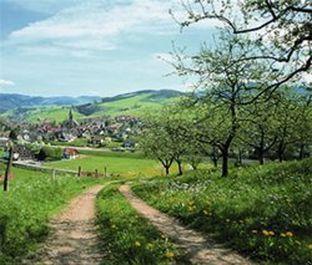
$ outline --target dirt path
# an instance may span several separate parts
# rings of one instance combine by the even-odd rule
[[[26,262],[26,264],[67,265],[91,265],[100,264],[103,257],[98,248],[98,241],[96,233],[96,227],[94,223],[95,212],[95,208],[94,206],[96,195],[104,186],[98,185],[91,188],[81,195],[73,199],[67,208],[50,223],[54,231],[38,255],[34,260]]]
[[[127,198],[129,202],[141,215],[147,219],[164,234],[171,238],[179,246],[187,253],[192,264],[226,265],[251,265],[252,263],[248,260],[235,253],[234,252],[214,243],[206,238],[201,234],[190,229],[185,228],[176,220],[162,213],[146,204],[145,202],[134,195],[128,185],[124,185],[118,190]]]

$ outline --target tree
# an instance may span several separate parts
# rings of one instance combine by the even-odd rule
[[[178,73],[185,74],[195,74],[200,78],[199,87],[206,92],[204,96],[202,90],[199,97],[197,95],[194,101],[198,108],[197,113],[205,113],[205,116],[199,118],[197,127],[204,127],[207,131],[199,130],[199,135],[198,139],[203,142],[218,147],[222,157],[222,176],[228,176],[228,164],[230,147],[240,128],[241,124],[245,118],[244,113],[241,109],[244,105],[248,104],[258,91],[259,87],[263,87],[267,80],[272,77],[266,72],[266,65],[255,63],[251,64],[245,61],[241,61],[237,64],[237,59],[243,56],[251,50],[252,44],[247,40],[242,39],[225,32],[222,37],[216,48],[212,49],[203,48],[199,54],[191,58],[191,63],[187,67],[182,60],[178,60],[176,66]]]
[[[140,140],[140,145],[146,155],[151,158],[158,160],[165,169],[166,175],[169,175],[171,167],[173,163],[175,158],[170,145],[170,136],[162,124],[159,116],[154,115],[154,116],[149,115],[149,116],[145,118],[144,123],[145,124]]]
[[[184,18],[179,22],[183,28],[204,20],[216,20],[228,28],[236,35],[243,35],[254,41],[257,46],[254,50],[256,52],[252,55],[248,54],[237,59],[238,64],[242,60],[250,61],[259,60],[269,61],[271,71],[279,72],[279,78],[274,81],[262,91],[274,90],[301,74],[306,72],[311,73],[312,51],[312,15],[311,0],[305,0],[300,1],[296,0],[252,0],[240,1],[239,5],[236,0],[218,1],[220,0],[196,0],[186,1],[182,0],[182,5],[186,13]]]
[[[277,100],[273,94],[268,101],[265,96],[258,101],[250,105],[246,106],[244,110],[248,117],[243,125],[241,129],[241,133],[238,137],[241,142],[248,145],[249,147],[253,148],[258,158],[260,164],[263,165],[265,156],[271,149],[277,141],[278,137],[277,132],[277,126],[278,120],[277,111]]]

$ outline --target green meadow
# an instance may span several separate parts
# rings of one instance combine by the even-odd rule
[[[43,241],[49,233],[48,223],[52,216],[64,208],[69,200],[83,191],[92,185],[96,184],[98,180],[87,178],[78,179],[77,177],[67,176],[57,176],[54,180],[51,175],[27,170],[13,168],[14,179],[9,182],[9,191],[5,194],[1,189],[0,194],[0,264],[20,264],[21,258],[30,252],[36,250],[38,243]],[[1,164],[1,173],[4,173],[4,168]]]
[[[153,160],[146,159],[142,158],[128,157],[124,157],[121,155],[120,157],[112,156],[86,155],[81,154],[78,159],[72,160],[65,160],[45,163],[45,167],[46,166],[53,168],[60,168],[73,170],[77,170],[80,165],[83,171],[95,171],[96,169],[103,174],[105,166],[107,169],[107,173],[110,174],[119,175],[124,177],[147,176],[161,175],[163,173],[163,169],[161,168],[160,164]]]
[[[250,257],[262,264],[310,264],[312,259],[312,159],[307,159],[302,161],[286,162],[279,164],[270,164],[262,166],[250,166],[246,168],[240,168],[232,169],[229,176],[225,178],[220,177],[219,172],[213,169],[189,172],[183,176],[160,177],[152,178],[149,182],[137,183],[134,187],[134,191],[147,202],[162,211],[178,219],[186,225],[213,237],[217,241]]]

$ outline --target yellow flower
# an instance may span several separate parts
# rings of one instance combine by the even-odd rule
[[[172,252],[166,252],[164,256],[165,256],[165,257],[170,259],[174,257],[176,255]]]
[[[154,245],[152,243],[148,243],[147,246],[148,249],[153,249]]]
[[[275,235],[274,231],[270,231],[268,232],[270,236],[274,236]]]
[[[285,233],[281,233],[281,237],[286,237],[286,234]]]
[[[269,236],[269,232],[266,230],[264,230],[262,231],[263,235],[268,236]]]
[[[309,247],[307,248],[312,250],[312,244],[310,244],[306,247]]]
[[[286,231],[286,236],[291,237],[295,236],[294,235],[292,232],[288,231],[287,233]]]
[[[135,241],[135,245],[136,247],[140,247],[141,245],[142,244],[138,241]]]

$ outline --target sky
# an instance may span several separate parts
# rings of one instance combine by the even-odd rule
[[[199,50],[202,42],[211,43],[216,30],[213,22],[198,24],[181,32],[179,26],[168,13],[169,9],[174,9],[177,17],[182,16],[183,12],[177,0],[0,0],[1,21],[0,44],[0,93],[18,93],[45,96],[65,95],[70,96],[89,95],[108,96],[145,89],[170,89],[185,90],[189,87],[190,81],[170,74],[174,69],[160,58],[166,58],[173,49],[172,43],[179,47],[186,47],[189,53]]]

